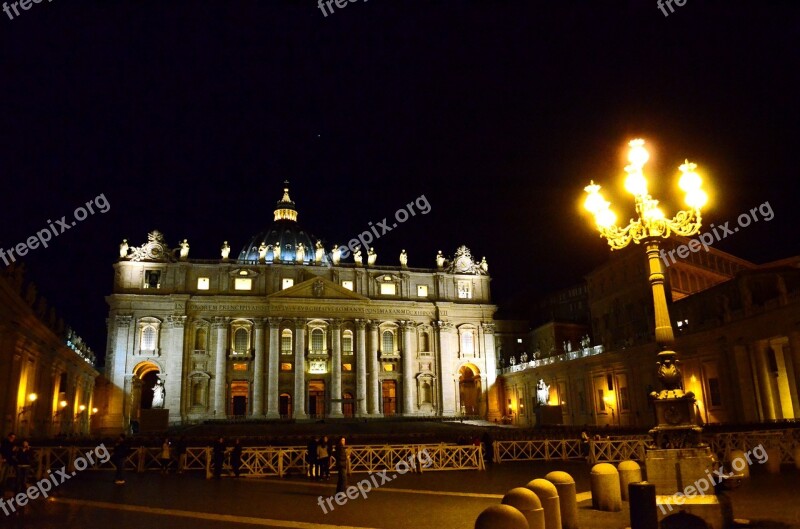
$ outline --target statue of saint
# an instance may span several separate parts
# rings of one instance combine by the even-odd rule
[[[523,352],[520,359],[521,363],[525,363],[528,361],[528,357],[527,352]]]
[[[479,264],[480,268],[484,273],[488,273],[488,264],[486,260],[485,256],[484,256]]]
[[[444,267],[445,259],[443,255],[441,250],[439,250],[436,257],[436,261],[437,267],[438,269],[442,269]]]
[[[374,250],[374,247],[370,247],[368,251],[368,265],[372,266],[376,264],[377,255]]]
[[[401,267],[405,268],[407,267],[408,257],[405,249],[404,248],[401,252],[399,259],[400,261]]]
[[[547,405],[549,400],[549,390],[550,386],[545,383],[541,377],[536,386],[537,394],[537,401],[538,405],[543,406]]]
[[[268,248],[264,241],[263,240],[258,249],[259,254],[259,258],[258,260],[262,263],[266,261],[266,257]]]
[[[513,356],[511,356],[510,361],[510,365],[512,366],[516,365],[516,358]]]
[[[280,242],[276,242],[273,246],[273,262],[279,262],[281,259],[281,251]]]
[[[296,261],[299,263],[303,263],[305,259],[305,247],[303,243],[302,242],[297,244],[296,253]]]
[[[230,251],[230,247],[228,243],[228,241],[224,241],[224,242],[221,248],[221,256],[223,260],[227,260],[229,257]]]
[[[319,239],[316,243],[315,248],[315,261],[317,264],[321,264],[323,259],[324,253],[324,248],[322,243]]]
[[[183,260],[187,259],[189,254],[189,246],[188,241],[189,240],[185,239],[180,243],[180,259]]]
[[[120,245],[119,250],[119,254],[120,258],[126,258],[128,254],[129,250],[129,245],[127,241],[127,239],[123,239],[123,241]]]
[[[332,251],[332,260],[334,265],[339,265],[341,258],[341,251],[339,246],[335,245]]]
[[[353,256],[355,264],[360,266],[363,265],[363,260],[360,247],[361,246],[357,247],[353,254]]]
[[[165,401],[165,388],[161,379],[158,379],[153,389],[152,409],[163,409]]]

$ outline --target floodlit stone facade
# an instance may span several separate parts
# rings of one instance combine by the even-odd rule
[[[131,248],[125,240],[115,267],[114,291],[107,299],[109,308],[106,375],[110,383],[105,429],[124,429],[152,404],[155,385],[163,386],[163,402],[171,423],[238,417],[262,419],[406,416],[500,416],[499,403],[491,397],[496,375],[493,316],[496,310],[490,299],[488,264],[474,261],[467,247],[460,247],[451,260],[430,256],[436,268],[409,268],[405,251],[394,266],[378,266],[375,250],[369,249],[368,259],[347,262],[340,251],[324,252],[322,243],[297,225],[297,211],[286,189],[276,208],[274,224],[253,237],[234,259],[226,241],[217,260],[190,260],[188,240],[172,250],[160,232],[151,232],[145,245]]]

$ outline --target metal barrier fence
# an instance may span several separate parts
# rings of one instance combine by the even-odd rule
[[[382,446],[364,445],[349,446],[351,473],[372,472],[395,469],[401,461],[409,462],[415,460],[412,470],[419,472],[453,470],[485,470],[482,447],[471,445],[386,445]],[[242,449],[241,466],[241,476],[259,477],[274,476],[283,477],[290,474],[306,475],[309,470],[305,447],[247,447]],[[44,447],[39,450],[39,464],[36,474],[38,480],[49,470],[53,471],[63,468],[68,472],[75,470],[75,461],[89,452],[95,451],[95,447]],[[138,472],[160,470],[162,466],[159,457],[162,449],[155,447],[139,447],[131,450],[125,462],[125,469]],[[193,447],[187,449],[181,469],[205,471],[207,477],[212,477],[212,447]],[[94,454],[94,462],[87,464],[86,470],[109,470],[115,468],[110,460],[102,464]],[[230,448],[227,448],[223,471],[230,472]],[[174,457],[169,464],[175,469],[181,462]],[[422,463],[430,465],[422,468]]]
[[[617,437],[601,440],[591,440],[585,444],[578,440],[494,441],[493,452],[495,462],[518,461],[585,460],[592,464],[603,462],[616,463],[626,460],[644,461],[646,448],[650,445],[650,436]],[[787,464],[795,462],[795,451],[800,444],[800,429],[778,430],[756,431],[709,434],[702,437],[720,461],[729,461],[731,450],[750,450],[762,444],[766,449],[780,449],[781,462]]]

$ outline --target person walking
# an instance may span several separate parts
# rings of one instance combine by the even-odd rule
[[[328,449],[328,437],[324,436],[317,446],[317,455],[318,479],[329,479],[330,475],[330,461]]]
[[[186,466],[187,452],[187,444],[185,436],[181,436],[175,446],[175,455],[177,459],[178,471],[179,474],[182,474]]]
[[[13,454],[16,438],[15,434],[12,432],[0,442],[0,495],[5,489],[10,472],[13,466]]]
[[[213,461],[213,471],[214,479],[220,480],[224,462],[226,448],[223,436],[219,437],[213,446],[213,453],[212,457]]]
[[[307,445],[306,461],[308,468],[307,476],[312,480],[315,478],[315,474],[317,462],[317,442],[316,438],[312,437],[309,441]]]
[[[240,473],[242,458],[242,447],[240,439],[236,438],[235,442],[231,453],[230,460],[231,467],[236,478],[240,478]]]
[[[124,471],[125,463],[129,454],[129,448],[125,434],[120,434],[113,447],[112,462],[116,468],[115,479],[115,484],[120,485],[125,484]]]
[[[161,473],[167,475],[171,461],[171,444],[168,437],[163,440],[159,456],[159,460],[161,465]]]
[[[348,487],[348,480],[350,472],[350,467],[349,450],[346,446],[346,442],[344,437],[341,437],[337,445],[336,454],[336,467],[338,474],[337,486],[336,493],[340,492],[344,493]]]
[[[33,464],[33,459],[34,455],[32,450],[28,441],[24,440],[21,446],[16,448],[15,453],[15,466],[16,470],[15,493],[24,492],[27,488],[27,479]]]

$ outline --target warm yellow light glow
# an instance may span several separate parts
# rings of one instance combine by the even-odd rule
[[[36,393],[32,393],[28,395],[28,399],[31,403],[36,401],[38,399],[38,395]]]
[[[592,181],[589,186],[585,186],[585,190],[588,194],[584,203],[585,209],[594,214],[607,207],[607,203],[599,192],[600,186],[596,184]]]
[[[66,400],[63,400],[59,402],[59,406],[62,408],[65,408],[68,404]]]
[[[686,204],[692,208],[696,209],[700,209],[707,203],[708,199],[707,193],[700,189],[695,189],[687,192],[685,199]]]
[[[79,407],[79,411],[81,412],[85,411],[86,407],[85,405],[80,405]]]
[[[643,215],[645,219],[651,221],[664,219],[665,215],[661,209],[657,207],[655,207],[645,211]]]
[[[702,184],[702,180],[698,173],[695,170],[697,166],[693,163],[687,161],[679,167],[681,169],[682,175],[679,181],[679,187],[683,190],[687,192],[700,189]]]
[[[642,167],[649,159],[649,154],[644,145],[644,140],[640,139],[635,139],[629,142],[630,150],[628,155],[628,159],[631,163],[633,165],[637,167]]]
[[[614,225],[616,221],[616,215],[609,209],[603,209],[596,213],[595,217],[596,223],[598,226],[606,228]]]
[[[91,414],[96,414],[98,412],[98,408],[94,407],[93,407],[91,411],[93,413]]]
[[[625,181],[625,186],[626,190],[635,196],[641,196],[647,194],[647,182],[641,171],[631,171]]]

